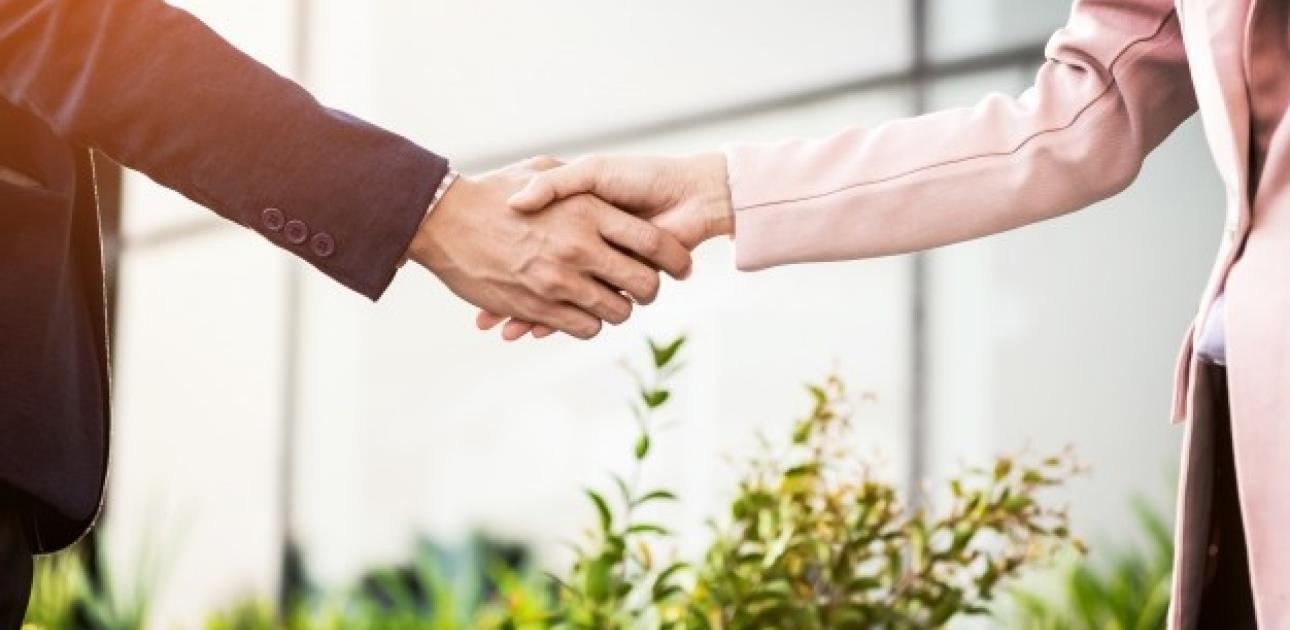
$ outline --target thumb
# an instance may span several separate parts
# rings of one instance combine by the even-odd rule
[[[598,163],[595,158],[591,158],[560,167],[535,175],[524,188],[510,197],[508,203],[513,209],[523,212],[536,212],[557,201],[580,194],[595,193],[599,179]]]
[[[535,212],[544,208],[554,201],[556,196],[550,185],[544,181],[543,175],[532,177],[525,187],[511,196],[508,202],[512,209],[522,212]]]

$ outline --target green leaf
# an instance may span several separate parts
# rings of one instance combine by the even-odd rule
[[[654,534],[662,536],[667,536],[671,535],[671,531],[660,525],[648,523],[639,523],[630,526],[627,530],[627,534]]]
[[[650,450],[651,442],[650,438],[648,434],[642,434],[638,439],[634,451],[636,459],[640,460],[644,459]]]
[[[648,408],[652,409],[656,409],[660,407],[668,401],[670,397],[670,392],[663,389],[657,389],[653,390],[642,390],[641,394],[644,401]]]
[[[655,580],[652,589],[652,598],[654,602],[658,602],[666,598],[674,592],[675,587],[669,584],[670,579],[679,572],[688,568],[688,563],[682,562],[676,562],[669,566],[660,573]]]
[[[827,405],[829,398],[827,392],[822,388],[816,385],[807,385],[808,390],[812,396],[817,407],[822,407]]]
[[[611,531],[613,526],[613,519],[612,514],[605,499],[598,493],[589,489],[585,491],[590,500],[593,502],[600,518],[601,528],[603,532],[607,533]]]
[[[625,481],[621,475],[613,474],[612,478],[621,495],[623,502],[628,504],[632,503],[631,492],[626,481]]]
[[[649,345],[653,356],[654,362],[656,368],[663,368],[671,362],[686,341],[686,336],[680,336],[671,342],[664,345],[660,345],[649,339]]]
[[[811,435],[814,424],[808,419],[798,423],[792,435],[792,440],[794,444],[805,444]]]
[[[648,493],[632,501],[630,505],[638,506],[655,501],[674,501],[678,500],[677,496],[671,491],[663,489],[659,489]]]
[[[997,480],[1001,480],[1011,472],[1013,464],[1012,460],[1008,458],[999,458],[996,462],[994,473],[994,478]]]
[[[586,595],[593,600],[599,601],[607,599],[611,591],[611,564],[607,558],[599,558],[589,564],[584,578]]]
[[[789,479],[806,476],[813,476],[819,473],[819,465],[815,463],[808,463],[795,466],[790,468],[784,472],[784,477]]]
[[[877,577],[867,576],[865,577],[858,577],[850,581],[847,586],[847,589],[854,592],[862,592],[878,588],[882,585],[882,581]]]

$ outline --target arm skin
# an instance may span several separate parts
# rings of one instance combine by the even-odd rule
[[[685,158],[594,157],[542,174],[511,200],[516,210],[535,211],[557,198],[589,192],[652,218],[691,242],[733,232],[739,269],[755,270],[788,263],[857,259],[917,251],[1000,232],[1074,211],[1124,190],[1135,178],[1145,157],[1197,108],[1173,0],[1077,0],[1068,24],[1053,36],[1033,87],[1017,98],[993,94],[973,108],[954,109],[896,121],[870,129],[852,129],[819,141],[793,140],[770,144],[729,146],[723,153]],[[528,331],[523,322],[512,322],[506,336]],[[477,323],[489,328],[501,319],[485,313]],[[675,191],[687,191],[690,199],[680,204]],[[725,161],[720,177],[711,166]]]
[[[194,17],[159,0],[0,0],[0,97],[37,115],[68,141],[99,150],[231,220],[255,230],[361,294],[376,300],[389,284],[447,168],[447,161],[396,135],[320,105],[306,91],[243,54]],[[292,244],[281,231],[267,230],[261,217],[266,208],[279,208],[287,217],[305,221],[312,235],[324,231],[334,238],[335,250],[329,257],[315,255],[308,243]]]

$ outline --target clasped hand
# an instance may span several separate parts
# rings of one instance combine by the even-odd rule
[[[539,338],[560,331],[585,340],[597,335],[605,322],[620,324],[631,315],[633,303],[648,304],[659,294],[660,270],[679,280],[689,276],[692,248],[714,236],[733,233],[733,220],[724,159],[720,154],[683,158],[590,157],[565,165],[551,158],[537,158],[475,178],[464,178],[453,184],[413,239],[408,255],[438,276],[455,294],[482,309],[476,324],[488,330],[505,321],[502,336],[511,341],[530,333]]]

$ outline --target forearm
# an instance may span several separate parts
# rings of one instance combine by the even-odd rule
[[[869,130],[852,130],[819,142],[798,141],[727,148],[730,185],[735,210],[738,263],[742,269],[756,269],[784,263],[862,258],[920,250],[1003,231],[1072,211],[1120,191],[1134,179],[1145,156],[1196,109],[1172,3],[1152,0],[1117,4],[1080,2],[1070,26],[1055,36],[1048,49],[1050,60],[1040,71],[1034,87],[1018,99],[993,95],[977,106],[898,121]]]
[[[0,0],[0,97],[37,114],[70,141],[96,148],[230,219],[251,228],[368,297],[377,298],[389,282],[448,167],[445,160],[400,137],[318,104],[306,91],[238,51],[194,17],[159,0]],[[269,207],[307,225],[307,238],[301,242],[264,218]],[[330,236],[334,248],[313,247],[314,235]]]

